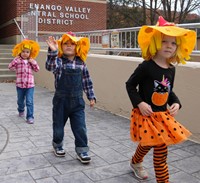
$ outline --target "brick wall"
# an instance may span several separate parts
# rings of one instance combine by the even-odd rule
[[[55,1],[43,0],[9,0],[5,1],[1,1],[0,4],[0,39],[15,35],[20,33],[18,30],[16,25],[12,22],[13,18],[19,17],[28,10],[38,5],[39,11],[39,28],[38,26],[39,33],[52,32],[63,32],[72,31],[77,32],[86,31],[99,30],[106,29],[106,0],[59,0]],[[18,19],[18,23],[20,24],[20,19]]]

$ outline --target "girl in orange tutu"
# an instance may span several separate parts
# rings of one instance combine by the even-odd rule
[[[130,129],[131,139],[139,144],[135,153],[132,158],[130,165],[136,177],[143,180],[148,178],[148,174],[142,166],[143,157],[149,152],[150,148],[154,148],[153,157],[154,167],[157,183],[169,183],[169,177],[167,161],[167,146],[170,145],[179,143],[187,139],[187,138],[191,133],[174,118],[181,106],[179,99],[173,91],[174,80],[175,76],[175,69],[174,64],[184,63],[190,58],[189,56],[195,46],[196,40],[196,35],[195,31],[190,30],[178,27],[174,24],[166,21],[160,16],[156,26],[142,26],[138,35],[138,42],[141,49],[144,60],[135,70],[126,83],[127,91],[133,106]]]

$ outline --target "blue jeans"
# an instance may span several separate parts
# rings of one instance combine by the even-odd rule
[[[34,103],[33,99],[34,91],[34,87],[30,88],[22,88],[16,87],[17,91],[17,100],[18,108],[18,112],[24,112],[25,108],[25,104],[26,104],[27,110],[26,118],[27,120],[31,118],[34,119],[33,112],[34,114]]]
[[[53,99],[53,146],[54,148],[63,146],[64,130],[65,125],[68,118],[70,119],[70,122],[71,128],[75,138],[75,149],[76,153],[80,153],[87,152],[89,151],[87,135],[87,131],[85,121],[85,114],[84,110],[85,106],[85,103],[82,97],[69,98],[67,97],[64,98],[57,95],[55,95]]]

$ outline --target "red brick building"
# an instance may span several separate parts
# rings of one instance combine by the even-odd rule
[[[0,43],[17,43],[21,34],[16,24],[13,20],[15,19],[20,27],[22,22],[21,15],[31,11],[37,8],[38,10],[38,35],[52,34],[57,33],[64,33],[68,31],[79,32],[86,31],[99,30],[106,29],[106,0],[57,0],[53,1],[43,0],[6,0],[4,1],[0,1]]]

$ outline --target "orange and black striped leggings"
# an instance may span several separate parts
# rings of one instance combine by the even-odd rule
[[[169,175],[168,171],[167,158],[168,150],[166,145],[164,144],[157,146],[142,146],[139,144],[135,153],[133,157],[132,156],[132,161],[135,165],[137,163],[141,163],[143,160],[144,156],[148,153],[151,148],[154,148],[153,157],[154,167],[157,183],[169,183]]]

